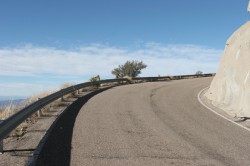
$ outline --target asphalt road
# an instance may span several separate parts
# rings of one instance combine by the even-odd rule
[[[121,86],[109,89],[92,97],[85,101],[85,105],[79,110],[71,120],[75,122],[66,123],[69,114],[65,114],[65,120],[58,127],[45,146],[37,165],[70,165],[78,166],[79,165],[112,165],[116,166],[123,165],[217,165],[250,166],[250,132],[243,129],[221,118],[205,108],[198,102],[197,95],[199,91],[210,84],[212,78],[199,78],[166,82],[156,82]],[[61,126],[67,126],[67,124],[72,128],[66,129],[68,136],[56,133],[60,129],[65,129]],[[70,108],[68,112],[73,111],[78,108]],[[64,139],[68,140],[60,143]]]

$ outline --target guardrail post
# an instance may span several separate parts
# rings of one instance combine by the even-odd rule
[[[37,113],[38,118],[41,117],[41,110],[38,110]]]
[[[3,154],[3,139],[1,140],[0,138],[0,154]],[[0,125],[1,123],[1,122],[4,120],[0,120]]]
[[[38,110],[37,112],[37,116],[40,117],[41,117],[41,110]],[[38,98],[37,101],[41,99],[39,98]]]
[[[3,140],[0,140],[0,154],[3,154]]]

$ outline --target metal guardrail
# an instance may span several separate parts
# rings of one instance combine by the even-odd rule
[[[126,78],[122,78],[120,79],[113,79],[103,80],[92,82],[88,82],[79,84],[63,89],[45,97],[44,97],[22,109],[18,112],[6,119],[7,120],[0,121],[0,153],[3,152],[3,139],[6,137],[23,122],[32,115],[38,111],[45,106],[62,97],[66,95],[74,92],[78,90],[83,88],[97,85],[106,83],[125,82],[130,83],[131,81],[131,80],[130,80]],[[169,77],[171,76],[161,77],[144,77],[132,78],[132,82],[133,81],[151,81],[170,80],[181,79],[193,77],[207,77],[215,75],[213,74],[202,74],[200,75],[185,75],[175,76]]]
[[[184,75],[172,76],[172,79],[180,79],[191,78],[206,77],[211,77],[215,75],[215,73],[211,73],[207,74],[203,74],[191,75]]]
[[[171,77],[170,76],[166,76],[162,77],[158,76],[160,77],[137,77],[132,79],[132,80],[137,81],[154,81],[167,80],[171,80]]]

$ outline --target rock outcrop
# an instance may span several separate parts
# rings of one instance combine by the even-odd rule
[[[240,117],[244,116],[245,117],[250,117],[250,21],[249,21],[237,30],[233,34],[228,40],[225,47],[224,52],[222,56],[218,72],[213,80],[209,89],[205,95],[209,100],[211,100],[214,105],[224,110],[228,113],[234,116]]]

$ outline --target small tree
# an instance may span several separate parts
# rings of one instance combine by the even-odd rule
[[[91,82],[95,85],[93,87],[99,88],[100,87],[100,83],[97,83],[97,81],[100,81],[100,76],[98,75],[94,77],[92,77],[90,78],[90,82]]]
[[[113,71],[112,69],[112,74],[116,76],[116,78],[123,78],[124,76],[135,77],[139,75],[140,73],[141,75],[141,70],[147,67],[148,66],[141,61],[139,62],[140,61],[136,61],[132,60],[134,61],[128,61],[123,65],[119,65],[117,69],[116,67]]]
[[[203,74],[203,72],[199,70],[200,71],[198,71],[194,74],[199,76]]]

